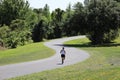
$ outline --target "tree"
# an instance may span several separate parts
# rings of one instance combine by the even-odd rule
[[[71,34],[71,30],[72,32],[71,28],[71,24],[70,21],[73,16],[74,13],[72,9],[71,4],[69,4],[68,7],[67,7],[65,12],[64,13],[64,25],[63,30],[65,35],[70,36]]]
[[[8,29],[10,30],[7,36],[7,37],[8,38],[4,37],[2,39],[4,43],[5,47],[14,48],[15,48],[20,45],[24,45],[28,43],[31,43],[32,42],[31,37],[31,33],[33,29],[33,27],[36,23],[38,20],[36,14],[29,8],[29,4],[28,1],[22,0],[0,0],[0,27],[2,27],[7,28],[4,25],[4,24],[8,26],[9,27]]]
[[[42,20],[37,24],[36,24],[33,30],[32,34],[32,38],[34,42],[38,42],[42,41],[44,32],[43,29],[43,21]]]
[[[120,0],[116,0],[114,1],[120,2]]]
[[[66,15],[66,19],[68,19],[72,17],[73,13],[72,8],[70,3],[66,9],[66,13],[65,11]]]
[[[31,32],[34,27],[38,21],[38,17],[37,14],[34,13],[33,10],[29,10],[26,14],[25,17],[26,18],[22,20],[25,20],[27,26],[26,27],[27,30]]]
[[[27,25],[25,21],[26,20],[22,20],[18,19],[17,20],[13,20],[10,25],[11,26],[5,26],[5,25],[0,28],[0,43],[1,45],[0,46],[8,48],[16,48],[18,46],[24,45],[32,42],[31,36],[31,32],[27,29],[26,30],[27,26],[26,28]]]
[[[90,5],[89,4],[89,1],[91,0],[84,0],[85,7],[86,6]]]
[[[67,26],[66,32],[68,36],[70,36],[73,35],[71,36],[81,34],[85,34],[85,28],[84,30],[85,26],[85,23],[86,25],[85,20],[86,14],[85,14],[83,5],[81,5],[83,4],[79,2],[75,4],[73,8],[74,9],[74,13],[68,21],[68,23],[64,26]]]
[[[10,31],[9,27],[5,25],[4,24],[1,28],[0,26],[0,46],[5,47],[9,46],[6,44],[8,39],[8,34],[9,36]]]
[[[11,21],[17,19],[25,19],[25,16],[29,9],[29,4],[26,0],[26,2],[23,0],[2,0],[0,3],[0,24],[2,25],[7,24],[5,25],[10,25]]]
[[[88,37],[92,42],[94,44],[100,44],[109,42],[115,39],[118,35],[118,30],[120,26],[119,25],[120,20],[119,20],[118,16],[120,15],[120,7],[116,4],[118,3],[112,0],[91,0],[87,8],[88,8],[87,19],[87,25],[86,29],[88,29]]]
[[[55,8],[55,12],[54,10],[51,15],[52,19],[52,24],[54,27],[54,36],[55,38],[59,38],[62,37],[62,33],[63,25],[62,26],[63,22],[63,17],[64,11],[59,8],[57,8],[56,10]]]
[[[24,45],[28,43],[31,43],[32,41],[31,37],[31,33],[26,26],[27,26],[27,22],[26,24],[25,20],[24,20],[16,19],[18,20],[13,20],[10,25],[10,28],[11,30],[8,37],[8,42],[7,40],[8,47],[12,48],[16,48],[18,46]]]
[[[33,30],[33,37],[32,35],[34,42],[38,42],[43,40],[43,38],[44,38],[48,39],[52,31],[52,28],[50,26],[51,18],[49,9],[49,5],[48,7],[47,3],[43,9],[39,8],[41,9],[34,9],[34,11],[37,15],[38,19],[38,21]]]
[[[50,12],[49,7],[46,3],[43,9],[43,14],[48,20],[52,19],[50,17]]]

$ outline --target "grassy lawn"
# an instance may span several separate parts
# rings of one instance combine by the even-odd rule
[[[17,63],[29,61],[36,60],[49,57],[53,55],[55,52],[49,48],[44,46],[42,41],[41,43],[40,41],[40,43],[34,43],[19,47],[15,49],[3,50],[0,51],[0,65],[4,65],[9,64]]]
[[[112,43],[108,45],[96,47],[94,47],[88,43],[90,43],[90,41],[89,40],[85,38],[86,39],[79,39],[71,41],[66,42],[65,45],[69,46],[73,46],[86,51],[91,55],[91,57],[83,62],[78,63],[74,65],[68,66],[66,67],[53,70],[46,71],[38,73],[35,73],[30,75],[26,75],[24,76],[11,79],[12,80],[120,80],[120,49],[119,42],[120,44],[120,39],[118,39],[117,38],[116,43]],[[110,45],[113,44],[115,45]]]

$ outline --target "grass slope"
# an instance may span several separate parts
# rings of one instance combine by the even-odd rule
[[[36,60],[46,58],[52,56],[55,52],[49,48],[44,46],[43,43],[44,42],[39,42],[41,43],[34,43],[19,47],[15,49],[11,49],[2,51],[0,51],[0,65],[4,65],[9,64],[22,62]]]
[[[74,48],[76,46],[78,48],[85,50],[90,53],[91,57],[85,61],[80,63],[78,63],[74,65],[68,66],[63,68],[52,70],[42,72],[29,75],[27,75],[20,77],[9,79],[12,80],[120,80],[120,46],[111,46],[107,45],[109,46],[94,47],[90,45],[89,44],[90,41],[89,40],[85,38],[86,39],[79,39],[71,41],[65,43],[65,45],[68,45],[72,46],[73,44]],[[116,45],[119,44],[120,39],[115,41],[119,43],[116,43]]]

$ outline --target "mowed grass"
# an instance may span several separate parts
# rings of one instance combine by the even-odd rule
[[[12,80],[120,80],[120,48],[119,44],[120,39],[118,39],[117,38],[116,43],[110,43],[113,44],[117,44],[112,46],[106,45],[108,46],[93,47],[93,45],[90,45],[90,41],[86,38],[83,39],[79,39],[66,42],[65,45],[69,46],[69,44],[72,48],[72,44],[75,47],[86,51],[90,54],[90,58],[82,62],[78,63],[74,65],[68,66],[66,67],[53,70],[46,71],[38,73],[30,74],[32,75],[27,75],[15,78],[9,79]]]
[[[34,43],[23,46],[13,49],[4,50],[0,51],[0,65],[3,65],[10,64],[23,62],[36,60],[46,58],[52,56],[55,52],[55,51],[45,46],[44,46],[43,42],[39,42],[41,43]]]

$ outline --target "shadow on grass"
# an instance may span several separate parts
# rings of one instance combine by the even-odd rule
[[[80,48],[85,47],[115,47],[120,46],[120,43],[116,44],[118,43],[109,43],[98,45],[93,45],[90,43],[86,43],[84,44],[55,44],[55,46],[59,46],[72,47],[82,47]]]

